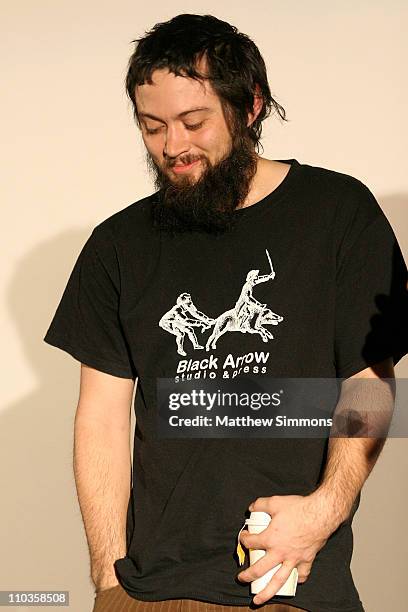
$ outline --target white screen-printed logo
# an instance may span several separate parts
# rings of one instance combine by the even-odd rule
[[[238,299],[233,308],[221,313],[217,318],[211,318],[197,309],[191,297],[190,293],[184,292],[179,295],[174,306],[162,316],[159,322],[159,326],[168,332],[176,336],[177,353],[185,357],[184,340],[187,335],[194,349],[216,349],[216,344],[219,338],[227,332],[235,332],[259,334],[265,343],[274,338],[273,334],[264,326],[269,325],[277,325],[283,320],[283,316],[274,313],[267,305],[258,301],[253,294],[253,289],[257,284],[266,282],[275,279],[275,274],[267,248],[266,253],[270,268],[270,273],[261,276],[258,270],[251,270],[247,274]],[[208,329],[213,328],[211,333],[206,342],[205,346],[198,341],[194,328],[201,327],[201,333]]]

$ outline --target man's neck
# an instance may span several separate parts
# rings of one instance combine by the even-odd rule
[[[256,203],[275,190],[284,179],[289,171],[290,165],[283,162],[279,162],[260,157],[258,157],[257,164],[257,169],[248,194],[244,201],[238,208],[244,208]]]

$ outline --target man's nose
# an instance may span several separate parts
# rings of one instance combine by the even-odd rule
[[[181,155],[185,153],[189,150],[189,144],[185,132],[182,127],[173,126],[169,126],[166,133],[166,138],[163,153],[164,157],[172,158],[176,158]]]

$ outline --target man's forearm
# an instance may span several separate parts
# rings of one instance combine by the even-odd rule
[[[316,497],[320,498],[322,504],[330,513],[333,531],[348,518],[358,494],[369,475],[385,443],[385,439],[369,438],[349,438],[339,437],[329,439],[326,465],[322,479],[319,486],[313,494]]]
[[[117,582],[113,564],[115,560],[124,556],[126,552],[126,516],[130,490],[131,462],[129,440],[129,430],[110,427],[91,420],[82,418],[75,421],[74,451],[74,471],[78,497],[90,553],[92,579],[98,588],[104,585],[109,586]]]
[[[329,516],[335,529],[348,518],[359,493],[375,464],[384,445],[391,420],[394,406],[395,392],[392,379],[354,378],[345,381],[333,416],[333,425],[328,443],[327,460],[321,481],[314,495],[328,511]],[[345,423],[352,429],[357,424],[356,436],[361,425],[367,426],[363,429],[365,437],[346,437],[347,433],[341,433]]]

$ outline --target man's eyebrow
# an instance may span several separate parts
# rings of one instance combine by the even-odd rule
[[[177,118],[183,117],[191,113],[192,113],[200,111],[211,111],[213,110],[208,107],[196,107],[182,112],[177,115]],[[158,117],[154,116],[153,114],[140,112],[138,117],[144,118],[148,118],[162,122],[163,120]]]

